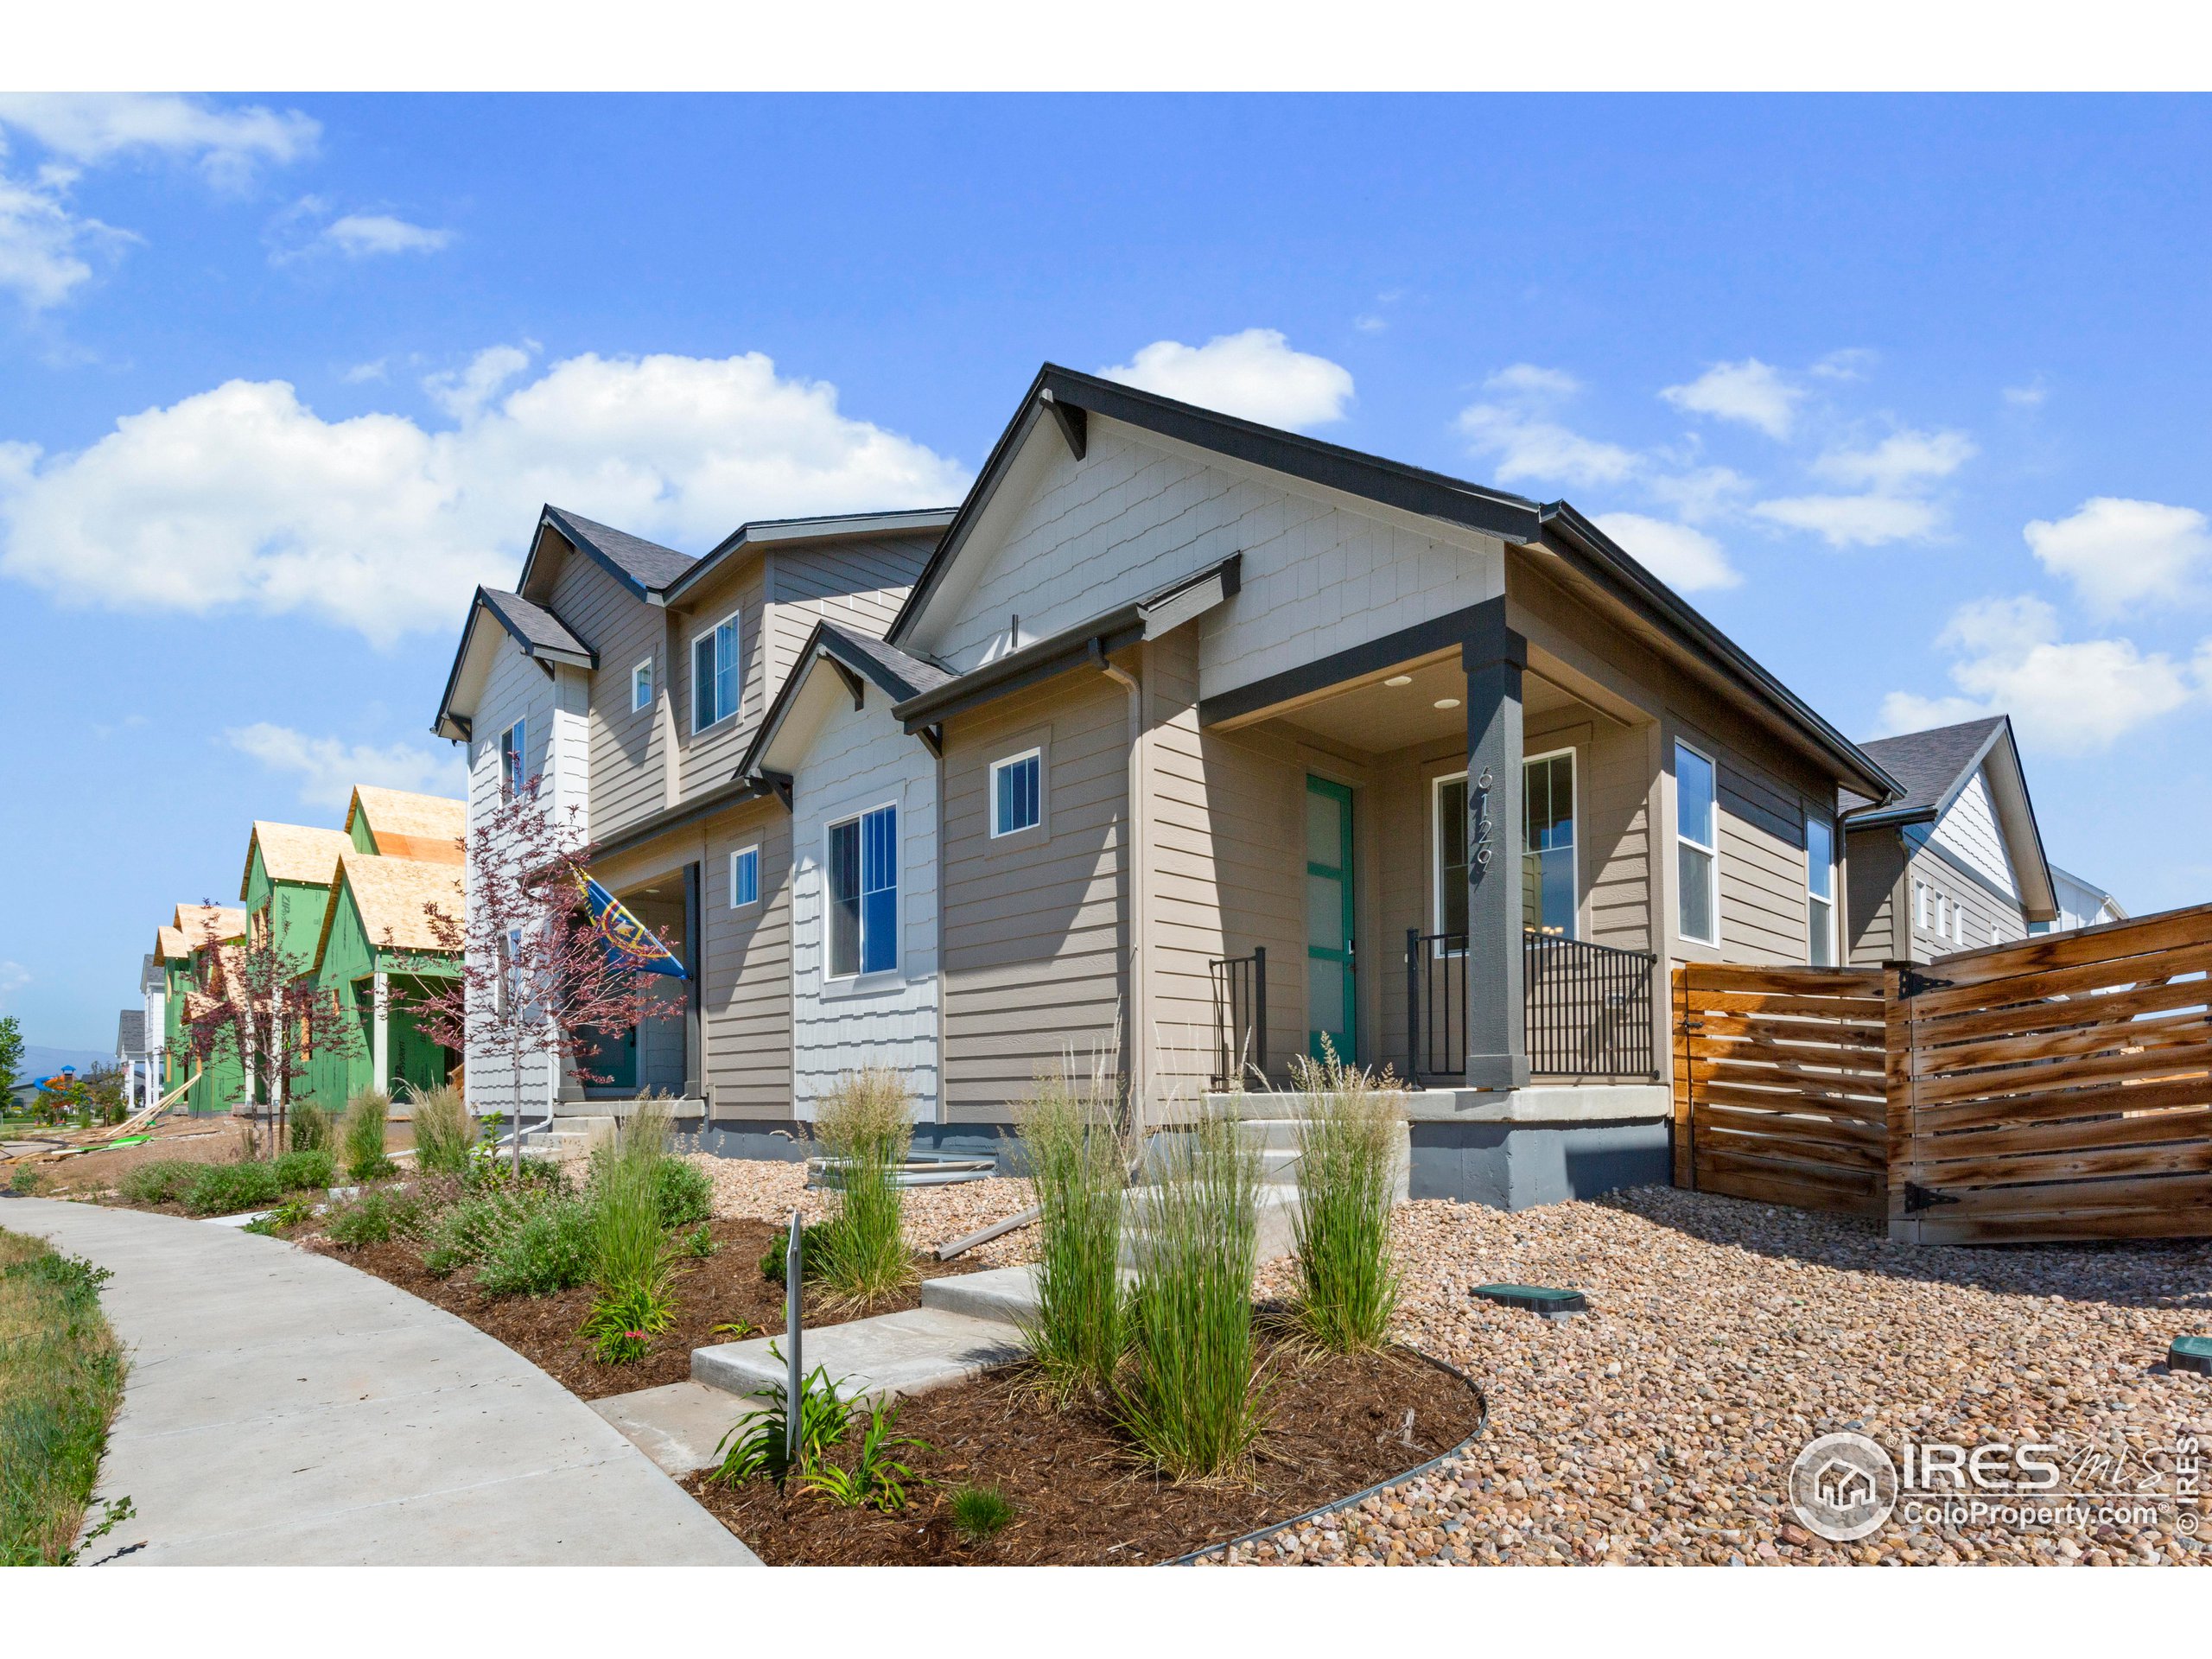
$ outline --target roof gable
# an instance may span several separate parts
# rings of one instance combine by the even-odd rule
[[[658,604],[663,592],[697,563],[693,556],[549,505],[542,507],[538,530],[518,584],[519,593],[540,598],[548,577],[537,569],[550,529],[568,548],[594,561],[642,602]]]
[[[353,792],[346,823],[346,833],[356,851],[436,862],[461,862],[462,856],[461,841],[466,832],[466,803],[462,800],[371,785],[358,785]]]
[[[341,859],[325,909],[310,966],[319,972],[342,912],[351,910],[371,950],[387,949],[437,952],[447,949],[426,908],[434,905],[447,919],[457,925],[463,912],[462,873],[458,862],[444,862],[349,853]]]
[[[859,632],[824,620],[817,623],[767,711],[740,766],[740,775],[789,774],[839,700],[850,698],[857,708],[865,702],[865,683],[874,683],[882,694],[888,708],[950,683],[954,677],[935,662],[911,654]]]
[[[2009,716],[2000,715],[1871,741],[1863,747],[1897,779],[1904,792],[1887,804],[1848,811],[1845,822],[1850,830],[1928,825],[1927,837],[2001,887],[1990,867],[1994,858],[1986,848],[1978,861],[1970,850],[1982,839],[1968,818],[1980,820],[1984,799],[2024,914],[2031,920],[2050,920],[2057,915],[2056,894]]]
[[[254,821],[239,894],[244,899],[252,881],[257,859],[268,880],[327,887],[334,875],[339,857],[353,849],[351,840],[345,831],[264,821]]]
[[[503,636],[550,675],[556,664],[596,668],[597,656],[556,613],[515,594],[478,587],[431,730],[437,735],[464,742],[471,734],[473,717]]]

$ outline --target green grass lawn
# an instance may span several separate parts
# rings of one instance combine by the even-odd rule
[[[113,1417],[122,1399],[125,1365],[118,1344],[99,1306],[99,1288],[106,1274],[82,1261],[59,1255],[42,1241],[0,1230],[0,1565],[62,1565],[73,1559]],[[108,1519],[93,1535],[129,1512],[128,1499],[110,1506]]]

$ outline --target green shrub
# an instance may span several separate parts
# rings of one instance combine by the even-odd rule
[[[194,1215],[230,1214],[279,1203],[284,1195],[284,1185],[273,1162],[257,1161],[201,1165],[182,1195],[186,1209]]]
[[[1398,1299],[1399,1280],[1389,1241],[1399,1159],[1398,1141],[1403,1099],[1387,1073],[1379,1081],[1327,1052],[1319,1063],[1301,1058],[1294,1065],[1294,1087],[1308,1100],[1298,1128],[1300,1207],[1296,1223],[1297,1287],[1293,1296],[1298,1321],[1306,1334],[1323,1347],[1342,1353],[1382,1347]]]
[[[1227,1116],[1211,1116],[1168,1137],[1160,1181],[1141,1193],[1143,1225],[1138,1235],[1138,1275],[1130,1318],[1132,1376],[1116,1386],[1122,1422],[1147,1454],[1174,1479],[1201,1478],[1231,1473],[1244,1463],[1257,1437],[1261,1421],[1255,1366],[1251,1291],[1256,1265],[1258,1161],[1240,1123]]]
[[[478,1126],[467,1106],[461,1090],[449,1084],[416,1094],[410,1108],[416,1167],[423,1172],[464,1175],[468,1172]]]
[[[118,1184],[121,1195],[129,1204],[156,1205],[180,1200],[206,1165],[188,1160],[155,1160],[135,1166],[125,1173]]]
[[[330,1188],[335,1178],[334,1160],[329,1151],[319,1147],[287,1152],[274,1160],[275,1174],[287,1191]]]
[[[904,1509],[906,1500],[906,1483],[918,1478],[911,1465],[892,1456],[894,1452],[932,1452],[935,1448],[919,1438],[894,1433],[900,1408],[895,1401],[874,1402],[856,1459],[850,1469],[825,1460],[817,1461],[804,1478],[804,1488],[845,1508],[871,1507],[887,1514]]]
[[[949,1496],[948,1506],[955,1530],[963,1541],[972,1545],[986,1541],[1012,1523],[1016,1516],[1015,1507],[997,1487],[962,1484]]]
[[[341,1161],[349,1177],[357,1183],[378,1179],[394,1173],[396,1167],[385,1154],[387,1120],[391,1103],[386,1094],[370,1089],[354,1096],[349,1102],[340,1128]]]
[[[313,1205],[302,1201],[288,1200],[245,1224],[242,1230],[267,1236],[280,1236],[288,1229],[310,1218],[313,1213]]]
[[[719,1461],[709,1480],[734,1485],[764,1475],[781,1485],[794,1468],[787,1460],[789,1390],[780,1379],[767,1386],[766,1409],[741,1419],[717,1443],[715,1452]],[[818,1367],[801,1379],[797,1470],[802,1473],[820,1467],[829,1452],[845,1439],[855,1406],[828,1376],[825,1369]],[[782,1361],[780,1349],[771,1342],[770,1357]]]
[[[44,1173],[35,1165],[19,1165],[10,1174],[9,1184],[10,1192],[26,1196],[35,1194],[44,1180]]]
[[[912,1141],[912,1101],[904,1081],[888,1068],[870,1068],[842,1076],[823,1103],[814,1129],[826,1154],[824,1180],[837,1195],[832,1214],[819,1228],[818,1270],[810,1269],[837,1302],[860,1306],[897,1292],[912,1281],[917,1272],[903,1234],[904,1190],[898,1179]]]
[[[462,1268],[476,1264],[504,1243],[551,1194],[544,1189],[492,1186],[470,1192],[432,1217],[424,1229],[424,1268],[435,1275],[443,1277]]]
[[[1064,1071],[1040,1076],[1020,1116],[1020,1132],[1039,1206],[1036,1313],[1023,1328],[1032,1354],[1063,1398],[1081,1388],[1101,1393],[1109,1387],[1125,1344],[1126,1302],[1119,1261],[1127,1176],[1124,1147],[1116,1128],[1114,1087],[1103,1073],[1072,1081]]]
[[[760,1258],[760,1269],[764,1278],[779,1284],[785,1283],[788,1236],[787,1230],[781,1232]],[[802,1224],[801,1242],[804,1272],[808,1277],[815,1277],[818,1270],[817,1264],[817,1247],[821,1236],[822,1224]]]
[[[680,1157],[666,1156],[657,1161],[654,1174],[656,1200],[663,1226],[671,1229],[708,1220],[711,1214],[712,1185],[704,1171]]]
[[[331,1212],[325,1227],[328,1236],[337,1243],[351,1246],[386,1243],[418,1235],[426,1220],[427,1206],[417,1198],[378,1188],[362,1194],[358,1199]]]
[[[315,1102],[302,1102],[289,1107],[289,1147],[291,1151],[301,1153],[329,1149],[333,1140],[332,1116],[328,1110]]]
[[[594,1237],[592,1215],[588,1206],[574,1198],[556,1194],[485,1253],[476,1269],[475,1283],[492,1295],[548,1295],[590,1281]]]

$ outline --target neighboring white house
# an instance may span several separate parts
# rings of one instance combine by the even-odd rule
[[[909,1081],[918,1121],[936,1121],[941,1096],[938,761],[928,736],[907,734],[892,706],[949,678],[940,668],[828,621],[817,626],[766,716],[741,772],[785,780],[791,804],[793,1116],[807,1122],[841,1075],[875,1065],[893,1068]]]
[[[2031,935],[2063,931],[2125,919],[2129,913],[2110,893],[2054,865],[2050,869],[2057,897],[2059,914],[2055,921],[2031,923],[2028,931]]]

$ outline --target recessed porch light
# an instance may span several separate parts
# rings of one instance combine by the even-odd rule
[[[1460,706],[1460,700],[1453,697],[1437,698],[1433,706],[1440,710],[1448,710]]]
[[[1397,674],[1386,678],[1383,684],[1389,687],[1402,687],[1411,683],[1412,677],[1408,674]]]

